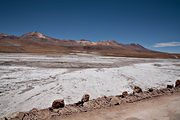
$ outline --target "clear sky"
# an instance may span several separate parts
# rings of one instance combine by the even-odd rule
[[[155,50],[170,52],[176,52],[180,53],[180,0],[0,0],[0,32],[9,34],[20,35],[26,33],[26,32],[37,31],[41,32],[52,37],[63,39],[72,39],[74,40],[85,39],[93,41],[104,40],[116,40],[122,43],[138,43],[148,48]]]

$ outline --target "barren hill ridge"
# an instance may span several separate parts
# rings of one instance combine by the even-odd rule
[[[19,36],[11,35],[0,33],[0,52],[11,53],[60,53],[64,54],[80,52],[95,53],[97,53],[102,55],[117,56],[139,57],[162,58],[180,58],[180,54],[173,54],[165,53],[154,51],[147,49],[140,45],[135,43],[127,44],[118,43],[118,42],[114,40],[100,41],[96,42],[92,42],[88,40],[80,39],[82,40],[65,40],[53,38],[45,35],[39,32],[30,32]]]

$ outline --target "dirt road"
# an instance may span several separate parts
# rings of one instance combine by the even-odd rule
[[[165,96],[154,98],[147,100],[134,103],[128,104],[121,106],[116,106],[111,108],[101,109],[85,113],[74,114],[74,115],[63,118],[61,119],[64,120],[180,120],[180,93],[178,93],[171,96]],[[55,118],[53,119],[57,120],[60,118]]]

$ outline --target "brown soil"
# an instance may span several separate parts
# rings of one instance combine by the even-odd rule
[[[110,108],[100,109],[94,111],[83,113],[76,114],[66,117],[61,118],[61,120],[180,120],[180,93],[176,93],[176,94],[169,96],[165,96],[157,97],[146,100],[141,101],[133,103],[120,106],[115,106]],[[52,120],[58,120],[58,117],[56,117]]]
[[[167,120],[165,119],[172,120],[179,120],[180,116],[180,89],[179,87],[173,88],[175,87],[171,88],[157,89],[156,90],[140,92],[141,93],[136,93],[130,94],[125,97],[121,95],[113,96],[106,97],[106,96],[91,100],[84,103],[78,102],[78,103],[66,105],[64,108],[55,109],[51,107],[46,109],[39,110],[35,108],[28,112],[20,112],[15,114],[8,117],[3,118],[3,120],[57,120],[61,119],[68,120],[118,120],[160,120]]]

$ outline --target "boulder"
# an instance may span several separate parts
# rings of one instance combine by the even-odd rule
[[[138,97],[133,95],[134,96],[129,96],[124,99],[123,98],[123,102],[128,103],[132,103],[138,100]]]
[[[84,103],[83,106],[85,108],[88,110],[97,109],[97,108],[101,108],[101,106],[97,103],[95,99],[94,99],[92,100],[91,100],[87,102]]]
[[[61,108],[62,108],[66,105],[65,104],[63,99],[57,99],[59,100],[55,100],[52,104],[52,108],[56,109]]]
[[[167,85],[167,88],[171,89],[175,86],[172,85]]]
[[[112,97],[111,101],[110,99],[110,104],[113,105],[117,105],[121,104],[121,100],[119,99],[117,98],[119,97]]]
[[[34,109],[30,110],[30,112],[34,113],[38,112],[38,109],[36,108],[32,108]]]
[[[25,113],[21,112],[19,112],[18,117],[20,120],[24,120],[23,119],[25,115]]]
[[[110,106],[110,101],[109,103],[110,99],[109,101],[108,97],[104,96],[102,97],[98,97],[100,98],[95,99],[95,102],[101,106],[101,107],[105,107]]]
[[[90,97],[90,95],[88,94],[84,94],[81,100],[81,102],[84,102],[82,103],[87,102],[88,102]]]
[[[127,96],[128,96],[128,92],[126,91],[125,90],[122,94],[122,96],[123,98]]]
[[[141,93],[142,91],[143,90],[139,87],[138,86],[134,86],[133,93]]]
[[[153,92],[153,88],[149,88],[148,91],[149,92]]]
[[[175,87],[180,87],[180,80],[176,80],[175,85]]]

